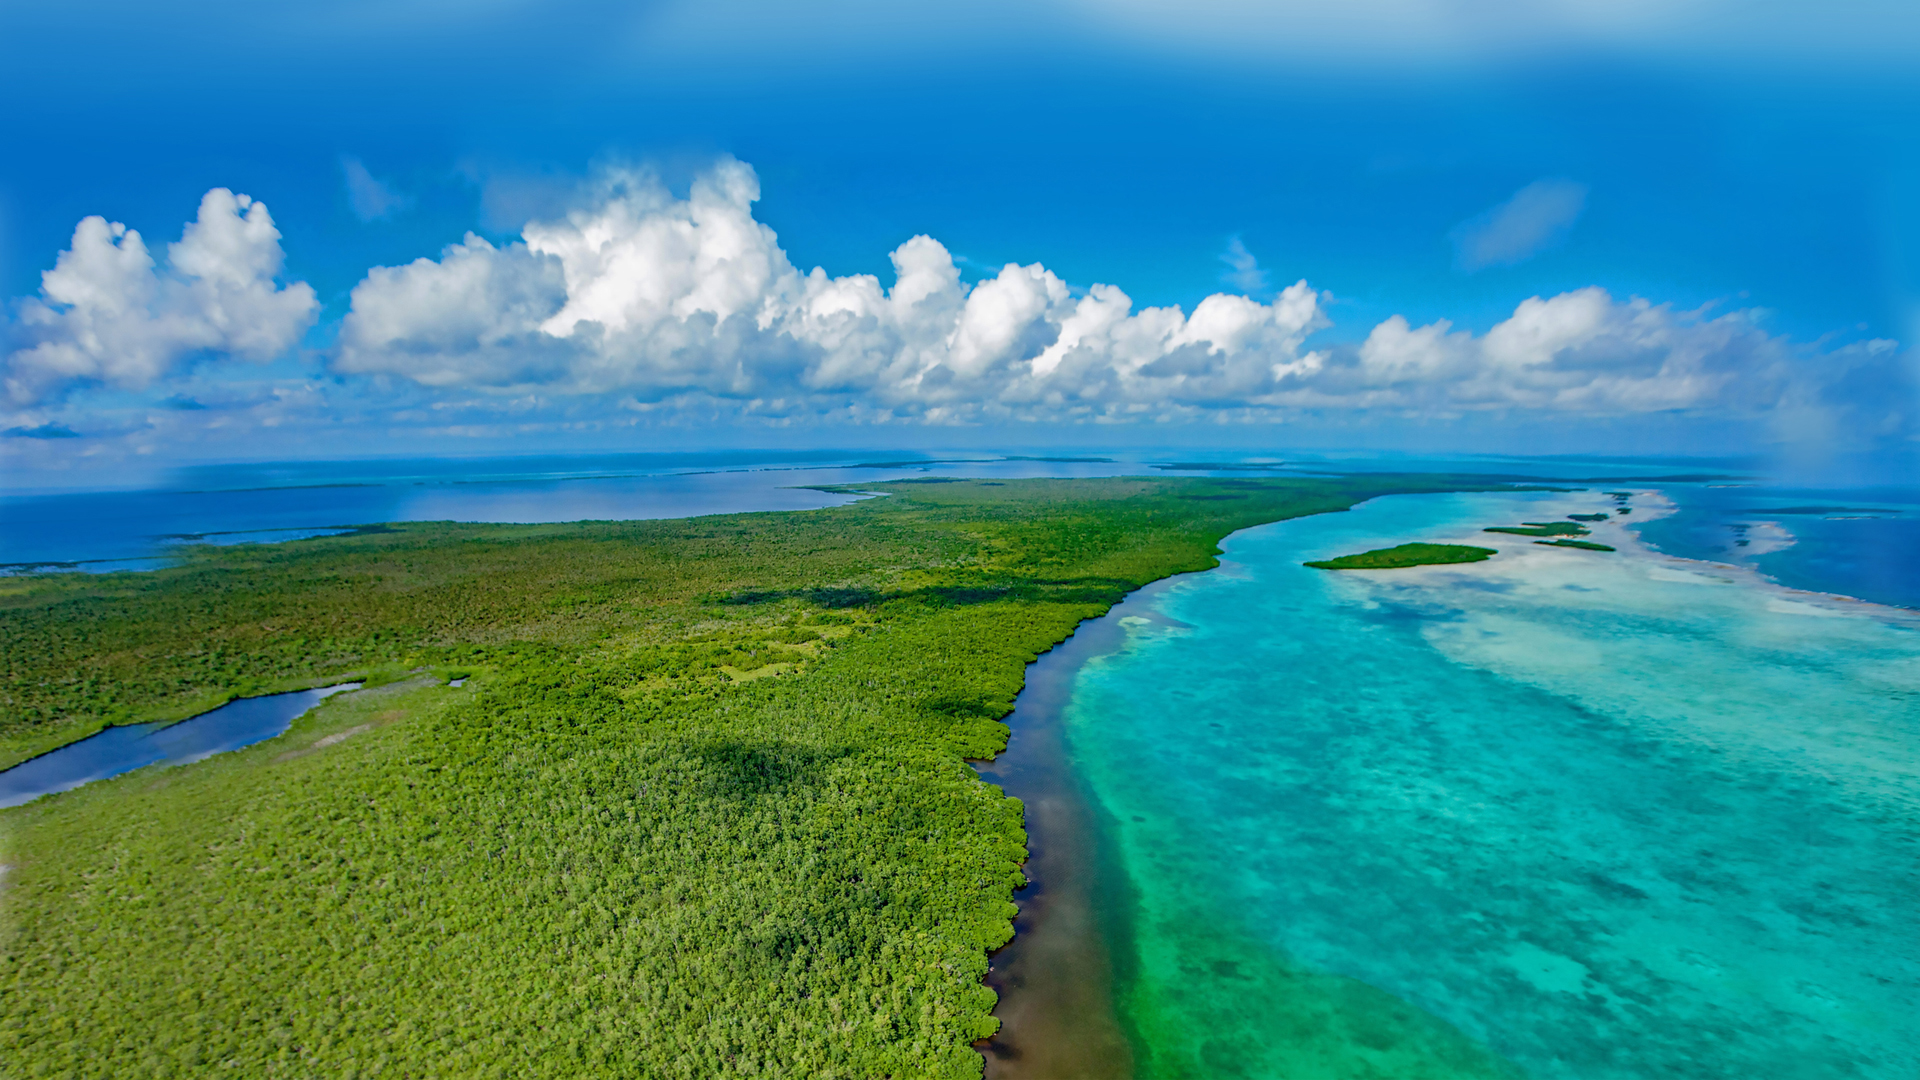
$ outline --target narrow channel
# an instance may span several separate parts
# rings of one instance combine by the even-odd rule
[[[360,688],[361,683],[345,683],[332,686],[235,700],[202,714],[178,722],[110,726],[91,736],[65,745],[0,772],[0,809],[20,805],[40,797],[151,765],[179,765],[249,746],[286,732],[293,721],[335,693]]]

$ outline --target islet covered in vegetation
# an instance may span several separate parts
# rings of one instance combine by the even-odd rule
[[[1468,563],[1482,561],[1496,554],[1496,550],[1477,546],[1424,543],[1414,542],[1326,560],[1304,562],[1307,567],[1331,570],[1408,568],[1417,566]]]
[[[1571,537],[1588,535],[1591,530],[1584,526],[1571,521],[1558,521],[1554,522],[1528,522],[1520,526],[1498,526],[1484,528],[1485,532],[1537,537]]]

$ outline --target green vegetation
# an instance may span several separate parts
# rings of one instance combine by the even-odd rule
[[[1477,546],[1422,543],[1408,543],[1393,547],[1344,556],[1329,560],[1307,562],[1302,565],[1314,568],[1332,570],[1363,569],[1390,569],[1429,565],[1466,563],[1482,561],[1496,554],[1496,550]]]
[[[1210,566],[1228,531],[1289,516],[1341,509],[1375,494],[1485,486],[1472,479],[1391,476],[1348,480],[1162,479],[870,485],[893,494],[831,510],[670,521],[529,526],[418,524],[279,545],[192,549],[180,565],[148,573],[0,579],[0,764],[111,723],[190,714],[235,695],[366,677],[369,689],[332,698],[280,738],[183,768],[137,772],[0,812],[0,1058],[8,1075],[125,1076],[978,1076],[982,1059],[966,1044],[995,1031],[985,953],[1007,940],[1025,844],[1021,806],[978,778],[965,760],[997,753],[1026,662],[1145,581]]]
[[[1582,514],[1573,514],[1567,515],[1570,520],[1578,522],[1597,522],[1609,520],[1612,514],[1605,512],[1600,513]]]
[[[1485,532],[1538,537],[1573,536],[1585,536],[1591,531],[1583,525],[1565,521],[1557,522],[1528,522],[1521,526],[1486,527]]]
[[[1610,552],[1615,551],[1614,547],[1601,543],[1570,539],[1537,540],[1535,543],[1543,545],[1576,548],[1586,550]]]

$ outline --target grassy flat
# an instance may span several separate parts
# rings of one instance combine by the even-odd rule
[[[1495,549],[1465,545],[1449,545],[1425,543],[1409,543],[1328,560],[1307,562],[1302,565],[1314,568],[1331,570],[1404,568],[1417,566],[1468,563],[1482,561],[1496,554]]]
[[[833,509],[660,521],[521,525],[419,523],[285,544],[190,548],[179,565],[145,573],[48,575],[0,580],[0,765],[115,723],[188,715],[237,695],[364,677],[368,689],[331,698],[281,737],[184,767],[139,771],[0,812],[0,1058],[9,1076],[640,1076],[979,1077],[983,1059],[968,1044],[996,1031],[986,954],[1008,939],[1026,843],[1022,809],[965,763],[1000,751],[1026,664],[1142,583],[1215,565],[1219,540],[1234,530],[1395,493],[1489,488],[1480,478],[1384,476],[1348,479],[1169,478],[860,485],[892,494]]]

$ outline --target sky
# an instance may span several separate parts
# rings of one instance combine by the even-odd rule
[[[1573,453],[1755,454],[1804,465],[1845,458],[1905,469],[1920,423],[1920,10],[1910,3],[1598,2],[1040,0],[954,4],[387,0],[304,7],[71,0],[0,8],[0,94],[9,122],[0,185],[0,477],[7,488],[118,486],[191,462],[769,446],[1165,446]]]

